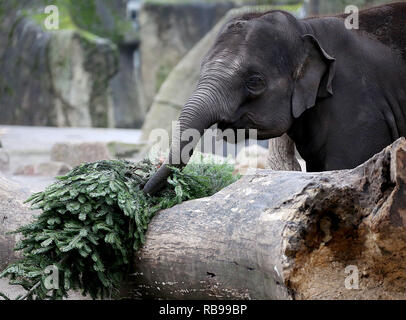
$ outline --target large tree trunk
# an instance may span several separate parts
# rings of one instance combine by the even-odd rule
[[[135,262],[136,271],[132,278],[132,294],[137,297],[184,299],[207,298],[256,299],[369,299],[406,298],[406,140],[402,138],[362,165],[352,170],[312,173],[271,171],[263,170],[252,176],[245,176],[239,181],[211,197],[187,202],[159,213],[150,224],[145,247],[136,253]]]
[[[292,141],[286,133],[283,136],[269,140],[269,152],[266,165],[266,169],[274,170],[279,171],[301,171],[300,165],[295,155],[295,146],[293,140]]]

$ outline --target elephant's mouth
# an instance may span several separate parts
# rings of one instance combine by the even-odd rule
[[[224,131],[228,129],[236,130],[236,129],[233,125],[232,123],[224,122],[226,121],[222,121],[217,123],[217,128],[222,131]]]
[[[279,137],[283,134],[278,135],[274,135],[276,134],[272,131],[268,130],[257,130],[257,139],[260,140],[266,140]]]
[[[276,137],[273,130],[259,128],[255,126],[247,124],[245,121],[229,122],[222,121],[217,123],[217,127],[222,133],[224,140],[227,140],[228,135],[227,133],[231,130],[234,135],[235,141],[239,141],[241,139],[250,139],[265,140],[270,139]]]
[[[220,130],[224,131],[228,129],[234,130],[234,131],[238,130],[242,130],[255,129],[255,125],[252,124],[247,117],[241,116],[241,117],[235,120],[229,121],[222,121],[218,122],[217,126]]]

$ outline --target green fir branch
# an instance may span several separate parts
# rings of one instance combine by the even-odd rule
[[[33,222],[18,229],[13,233],[20,233],[24,236],[17,244],[15,250],[21,251],[23,258],[9,266],[0,274],[0,278],[8,277],[11,284],[19,284],[28,292],[19,299],[61,299],[67,296],[69,289],[80,290],[83,295],[89,294],[93,299],[107,297],[117,292],[131,265],[133,255],[145,242],[145,235],[150,221],[159,210],[171,207],[183,201],[210,196],[238,179],[233,173],[234,167],[228,163],[218,164],[211,160],[191,163],[182,170],[174,168],[166,188],[158,196],[152,197],[144,195],[142,188],[159,167],[147,160],[136,163],[122,160],[108,160],[91,163],[86,163],[77,167],[48,187],[43,192],[35,193],[27,200],[32,208],[43,211]],[[59,271],[59,288],[48,290],[45,286],[45,267],[55,264]],[[0,293],[2,299],[9,299],[6,295]]]

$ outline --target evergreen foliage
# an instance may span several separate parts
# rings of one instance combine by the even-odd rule
[[[162,209],[171,207],[183,201],[212,195],[239,178],[232,174],[234,167],[227,163],[217,164],[212,160],[189,163],[183,170],[174,169],[167,186],[158,196],[152,197],[144,195],[142,188],[148,180],[156,171],[158,166],[146,160],[137,163],[121,160],[113,160],[82,164],[74,169],[41,192],[34,194],[27,200],[33,209],[38,209],[43,212],[31,223],[18,229],[13,233],[22,233],[23,239],[16,244],[16,250],[22,251],[23,258],[10,266],[0,274],[0,277],[10,277],[10,284],[18,284],[28,291],[24,299],[60,299],[67,296],[68,289],[80,290],[84,295],[88,294],[94,299],[114,296],[117,292],[121,282],[131,268],[133,253],[143,245],[148,224],[156,212]],[[49,275],[44,272],[45,268],[52,265],[59,270],[59,289],[46,289],[46,279]]]

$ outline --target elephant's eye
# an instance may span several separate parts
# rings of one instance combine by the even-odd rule
[[[250,93],[257,94],[261,93],[265,88],[266,84],[264,79],[260,76],[258,75],[254,75],[249,77],[245,84]]]

